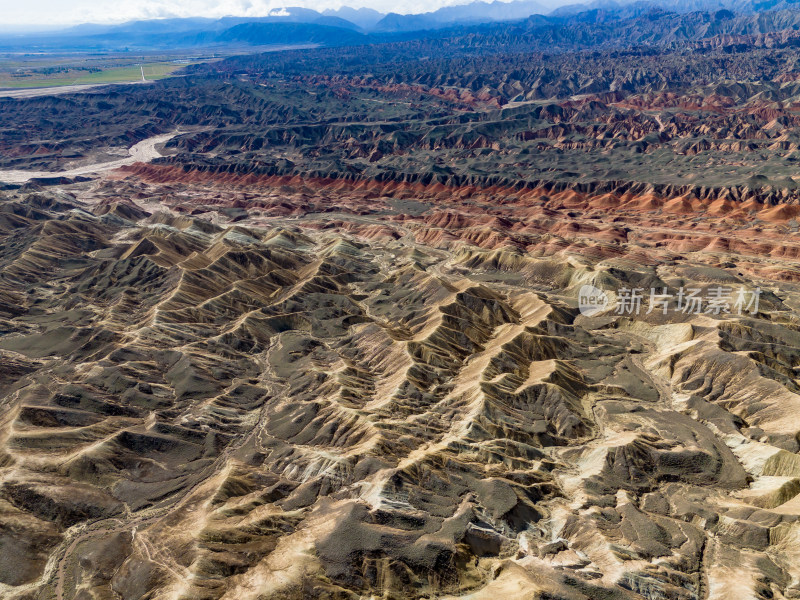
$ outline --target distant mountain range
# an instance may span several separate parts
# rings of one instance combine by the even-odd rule
[[[364,30],[371,30],[385,15],[375,10],[368,8],[362,8],[356,9],[344,6],[336,10],[327,9],[322,14],[325,16],[334,17],[346,20],[356,25]]]
[[[383,14],[368,8],[357,9],[346,7],[322,12],[300,7],[279,8],[264,17],[186,18],[174,18],[136,21],[114,25],[84,24],[57,31],[20,34],[0,31],[0,50],[53,51],[102,51],[166,49],[242,45],[264,46],[293,45],[347,46],[433,37],[469,35],[471,29],[498,25],[501,36],[527,38],[536,48],[547,47],[548,40],[561,46],[572,44],[574,35],[589,38],[616,35],[646,43],[653,39],[652,27],[647,26],[648,33],[636,36],[640,29],[635,22],[620,26],[625,20],[643,17],[663,21],[666,27],[678,27],[660,37],[698,39],[705,36],[706,30],[730,33],[761,33],[782,29],[782,24],[770,24],[770,16],[763,24],[738,21],[741,31],[734,31],[711,23],[722,19],[727,12],[743,17],[768,11],[772,14],[800,12],[800,0],[594,0],[588,3],[567,5],[552,11],[537,0],[517,0],[509,2],[494,0],[447,7],[421,14]],[[719,17],[697,17],[684,23],[662,15],[714,15],[720,11]],[[618,23],[613,27],[599,27],[611,22]],[[793,16],[781,19],[793,21]]]
[[[197,18],[173,18],[137,21],[114,25],[83,24],[54,32],[18,34],[8,33],[0,34],[0,48],[19,47],[42,50],[62,49],[114,50],[123,48],[142,49],[238,44],[268,45],[287,44],[348,45],[381,41],[388,34],[397,34],[465,25],[524,19],[533,14],[543,14],[549,10],[535,0],[519,0],[504,2],[496,0],[492,2],[480,1],[417,15],[383,14],[368,8],[355,9],[348,7],[321,12],[301,7],[290,7],[273,10],[269,15],[260,18],[228,17],[219,19]]]
[[[0,49],[21,48],[32,50],[99,50],[189,48],[193,47],[238,44],[255,45],[296,45],[311,44],[331,46],[365,43],[370,40],[359,25],[334,14],[324,14],[305,8],[282,9],[271,16],[258,18],[228,17],[218,19],[196,18],[173,18],[130,22],[116,25],[83,24],[54,32],[30,33],[22,35],[0,34]],[[361,13],[361,20],[366,23],[370,17],[369,13]]]
[[[243,23],[302,23],[369,32],[385,32],[433,29],[462,24],[470,24],[522,19],[534,14],[545,14],[550,10],[535,0],[515,0],[508,2],[495,0],[491,2],[478,1],[467,4],[442,8],[436,11],[421,14],[403,15],[394,13],[384,14],[372,9],[344,7],[335,10],[329,9],[321,12],[301,7],[289,7],[272,10],[267,16],[255,18],[249,17],[227,17],[219,19],[201,18],[172,18],[136,21],[113,25],[83,24],[58,31],[58,35],[87,37],[91,36],[146,35],[220,32]],[[54,35],[49,30],[46,35]]]
[[[548,14],[554,17],[563,17],[597,9],[617,11],[625,11],[627,16],[634,16],[645,12],[655,7],[678,13],[701,12],[710,12],[724,9],[744,14],[750,14],[767,11],[800,9],[800,0],[627,0],[594,0],[590,2],[569,4],[558,8]]]
[[[388,14],[375,24],[374,29],[378,31],[392,32],[437,29],[462,24],[471,24],[524,19],[534,14],[547,14],[550,10],[535,0],[519,0],[512,2],[503,2],[496,0],[492,2],[485,2],[481,1],[463,5],[445,7],[432,12],[420,14],[403,15],[395,13]]]

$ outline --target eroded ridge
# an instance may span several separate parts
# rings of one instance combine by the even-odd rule
[[[379,196],[347,188],[326,199],[312,186],[263,187],[258,204],[237,188],[163,184],[134,177],[84,186],[68,192],[6,193],[0,203],[0,327],[1,400],[0,439],[0,583],[7,598],[491,598],[793,598],[800,592],[796,554],[800,485],[796,415],[800,406],[796,266],[785,252],[757,253],[748,231],[732,232],[726,245],[701,238],[688,217],[667,228],[660,211],[634,207],[625,229],[562,204],[592,201],[575,193],[511,196],[490,210],[489,190],[455,198],[434,190]],[[668,312],[584,316],[577,308],[577,289],[588,282],[606,289],[736,286],[762,289],[760,308],[744,314]],[[774,224],[771,248],[793,248],[791,233]]]

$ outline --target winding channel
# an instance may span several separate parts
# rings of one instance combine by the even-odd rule
[[[118,160],[97,163],[63,171],[54,172],[25,170],[0,170],[0,182],[11,183],[23,183],[35,178],[70,177],[106,172],[120,167],[140,162],[148,162],[163,155],[155,149],[158,144],[168,141],[180,133],[176,132],[151,137],[137,143],[129,149],[129,156]]]

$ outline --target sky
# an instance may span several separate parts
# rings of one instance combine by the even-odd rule
[[[125,1],[112,0],[0,0],[0,29],[9,29],[19,25],[36,26],[66,26],[79,23],[108,23],[144,19],[175,17],[202,17],[245,16],[255,17],[266,16],[273,10],[288,6],[303,6],[320,11],[329,8],[336,9],[344,4],[355,8],[366,6],[383,12],[416,13],[432,11],[443,6],[468,3],[470,0],[355,0],[344,2],[340,0],[132,0]],[[562,4],[566,2],[549,2],[545,0],[541,4]]]

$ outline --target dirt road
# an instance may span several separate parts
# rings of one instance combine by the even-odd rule
[[[37,88],[11,89],[0,89],[0,98],[4,97],[17,99],[58,95],[91,91],[97,88],[106,87],[112,85],[126,85],[149,84],[153,81],[134,81],[132,82],[116,82],[108,83],[68,85]]]

